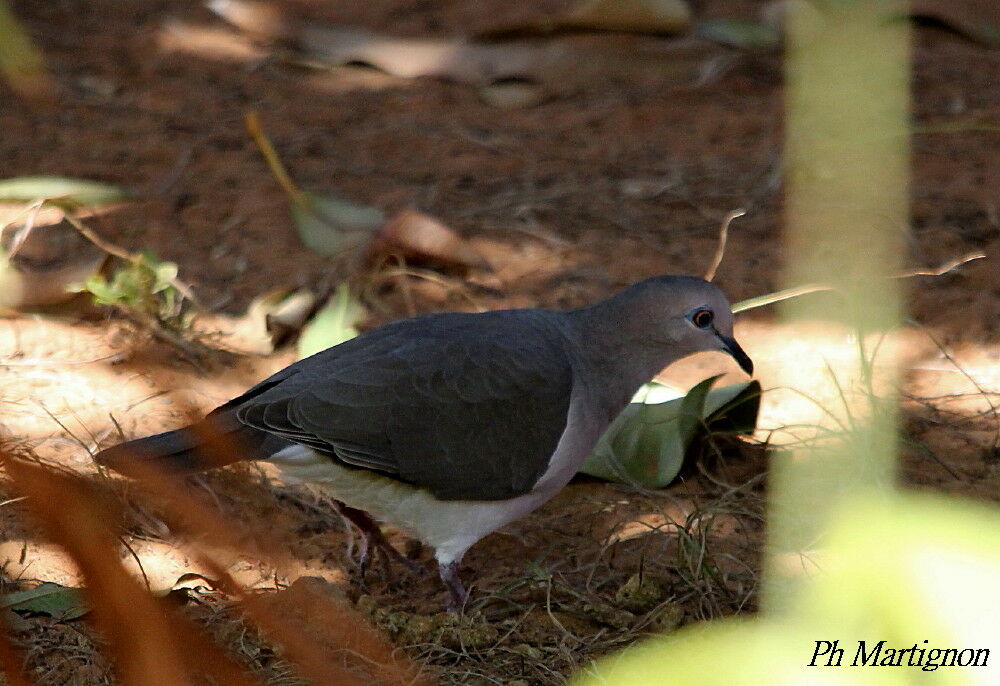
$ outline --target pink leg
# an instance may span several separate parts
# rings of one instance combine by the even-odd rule
[[[439,563],[439,574],[449,592],[449,600],[446,605],[446,611],[453,613],[460,612],[463,608],[468,599],[468,594],[463,585],[459,577],[458,572],[460,565],[460,560],[455,560],[447,563]]]

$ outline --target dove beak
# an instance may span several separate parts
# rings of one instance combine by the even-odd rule
[[[751,377],[753,374],[753,362],[737,342],[734,338],[720,334],[717,335],[723,345],[723,349],[731,355],[742,369]]]

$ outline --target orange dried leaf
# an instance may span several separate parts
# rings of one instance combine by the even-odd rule
[[[382,227],[375,238],[371,250],[372,257],[394,254],[400,255],[408,261],[431,263],[444,266],[460,266],[489,269],[489,265],[479,253],[464,239],[451,229],[433,217],[415,210],[403,210]]]
[[[29,497],[28,503],[54,541],[67,550],[77,563],[86,581],[86,594],[93,609],[94,622],[108,641],[109,651],[114,656],[122,683],[128,686],[144,686],[150,683],[151,675],[155,675],[156,683],[165,686],[186,686],[188,682],[180,649],[156,600],[125,569],[118,554],[116,534],[118,519],[111,503],[101,497],[82,479],[16,460],[4,459],[5,467],[20,491]]]

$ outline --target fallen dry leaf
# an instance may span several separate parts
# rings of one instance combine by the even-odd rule
[[[228,22],[240,29],[257,37],[269,39],[278,39],[291,37],[292,28],[283,15],[272,3],[252,2],[240,0],[209,0],[204,5],[210,10]]]
[[[19,308],[59,304],[72,298],[77,294],[70,286],[82,283],[99,270],[107,257],[105,253],[83,237],[64,217],[64,211],[51,205],[19,212],[20,218],[0,226],[0,307]]]
[[[566,46],[549,43],[518,41],[493,42],[466,37],[448,38],[401,38],[379,34],[361,28],[331,25],[299,24],[278,19],[255,4],[238,0],[214,0],[208,6],[226,21],[248,33],[290,45],[299,53],[296,61],[313,68],[365,65],[400,78],[430,77],[450,80],[480,87],[512,79],[528,82],[556,81],[559,75],[571,70],[578,60]]]
[[[446,79],[473,85],[484,85],[508,79],[540,80],[542,76],[566,61],[567,51],[563,46],[522,42],[496,43],[477,42],[463,38],[447,39],[399,38],[377,34],[361,29],[338,27],[302,27],[297,42],[312,60],[331,65],[364,64],[398,77],[406,78],[429,77]]]
[[[1000,4],[995,0],[911,0],[910,16],[929,19],[940,22],[967,37],[993,47],[1000,47]]]
[[[316,310],[317,300],[314,294],[305,288],[293,291],[286,289],[275,289],[253,299],[242,316],[228,319],[227,333],[238,349],[259,354],[270,354],[293,336],[298,333]]]
[[[482,256],[464,239],[451,229],[433,217],[415,210],[409,209],[399,213],[379,230],[371,247],[371,257],[375,258],[383,255],[398,254],[408,261],[430,263],[442,266],[460,266],[485,269],[491,268]]]

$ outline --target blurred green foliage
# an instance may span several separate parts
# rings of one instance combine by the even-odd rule
[[[97,305],[117,306],[137,315],[143,320],[155,322],[174,330],[182,330],[188,327],[193,313],[185,305],[186,301],[175,285],[178,269],[176,263],[159,261],[149,253],[140,253],[131,260],[122,262],[109,279],[100,274],[90,278],[82,286],[82,290],[90,293]]]
[[[955,667],[957,659],[969,660],[978,651],[1000,648],[1000,516],[995,508],[942,497],[902,496],[856,500],[839,511],[821,558],[815,561],[823,573],[798,568],[806,580],[801,601],[790,613],[747,620],[726,620],[690,626],[674,634],[649,641],[603,661],[574,680],[573,686],[612,684],[635,686],[685,685],[770,686],[817,684],[825,686],[901,686],[905,684],[939,684],[947,686],[1000,683],[1000,655],[989,656],[986,666]],[[966,651],[959,658],[946,650]],[[987,656],[979,651],[979,662]]]
[[[44,67],[41,54],[27,35],[20,23],[10,10],[5,0],[0,0],[0,72],[17,92],[30,98],[48,97],[52,90],[52,83]]]

